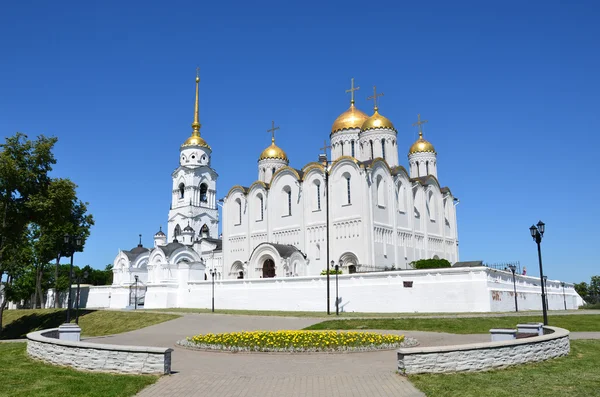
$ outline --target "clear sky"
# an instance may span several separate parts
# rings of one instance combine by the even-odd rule
[[[520,261],[532,276],[538,274],[536,248],[527,228],[541,218],[547,225],[542,247],[545,273],[552,279],[580,282],[600,273],[598,246],[600,214],[598,164],[600,112],[600,4],[596,1],[476,1],[280,2],[174,1],[164,2],[132,1],[18,1],[0,5],[0,138],[20,132],[57,136],[55,176],[69,177],[79,185],[79,198],[89,202],[96,224],[84,252],[75,256],[76,264],[101,268],[112,262],[119,249],[132,249],[140,232],[147,247],[160,225],[166,226],[172,188],[171,173],[178,165],[179,145],[191,134],[195,68],[201,66],[201,134],[213,148],[213,166],[219,174],[217,195],[222,198],[234,184],[249,185],[257,178],[257,157],[270,142],[271,119],[281,128],[276,142],[286,151],[294,168],[315,160],[335,118],[348,107],[350,77],[358,84],[357,107],[370,114],[372,106],[366,99],[375,84],[386,95],[380,99],[380,112],[392,120],[398,131],[401,163],[407,167],[406,153],[418,134],[411,125],[419,112],[429,122],[423,130],[438,152],[439,180],[459,198],[458,215],[461,260]]]

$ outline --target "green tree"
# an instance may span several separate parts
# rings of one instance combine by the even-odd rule
[[[579,295],[585,300],[586,298],[589,294],[589,287],[587,283],[585,282],[579,282],[581,283],[574,284],[574,288]]]
[[[46,193],[50,180],[49,173],[56,162],[52,150],[56,142],[56,138],[40,136],[35,140],[29,140],[23,133],[18,133],[11,137],[7,137],[4,144],[0,145],[0,274],[6,273],[5,294],[7,298],[0,306],[0,333],[2,329],[2,315],[11,294],[11,286],[23,266],[20,260],[25,250],[24,246],[28,245],[26,236],[29,223],[37,221],[38,212],[30,206],[32,196]]]
[[[421,269],[442,268],[447,268],[451,267],[451,263],[445,259],[422,259],[416,261],[410,262],[414,269]]]

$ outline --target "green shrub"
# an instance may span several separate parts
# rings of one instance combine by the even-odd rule
[[[337,272],[335,269],[330,269],[329,272],[330,276],[332,274],[342,274],[342,270],[340,268]],[[327,275],[327,270],[322,270],[324,271],[321,271],[320,275]]]
[[[421,259],[421,260],[410,262],[414,269],[424,269],[443,268],[447,268],[451,267],[451,263],[445,259]]]

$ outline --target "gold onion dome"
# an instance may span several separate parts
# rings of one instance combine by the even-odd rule
[[[362,132],[374,129],[390,129],[395,131],[395,129],[392,122],[387,118],[378,113],[378,109],[379,108],[375,107],[373,116],[371,116],[362,124],[361,131]]]
[[[259,158],[259,162],[260,160],[271,159],[279,159],[283,160],[287,162],[289,161],[287,156],[286,154],[282,149],[275,145],[275,141],[272,137],[272,142],[270,146],[265,149],[261,154]]]
[[[194,114],[194,120],[192,124],[192,135],[181,145],[182,147],[193,146],[199,146],[211,149],[207,143],[200,135],[200,131],[201,125],[199,121],[199,82],[200,80],[198,75],[196,78],[196,92]]]
[[[436,153],[434,148],[432,144],[428,141],[423,138],[423,136],[422,132],[419,132],[419,138],[411,147],[409,151],[409,155],[417,153]]]
[[[343,113],[339,116],[335,120],[332,127],[331,134],[344,130],[348,129],[361,128],[362,124],[370,117],[360,110],[356,108],[352,100],[350,108]]]

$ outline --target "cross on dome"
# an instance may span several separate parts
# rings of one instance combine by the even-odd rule
[[[419,135],[421,138],[423,134],[422,131],[422,125],[428,122],[428,120],[425,120],[421,121],[420,114],[418,114],[418,121],[412,124],[412,126],[418,126]]]
[[[356,91],[360,89],[360,87],[354,87],[354,78],[351,78],[351,88],[345,91],[347,93],[351,93],[351,104],[353,104],[355,103],[354,96],[354,91]]]
[[[379,97],[384,96],[384,93],[380,93],[378,94],[376,90],[376,86],[374,84],[373,88],[373,92],[374,92],[373,96],[368,97],[367,100],[369,100],[373,99],[374,101],[374,110],[376,111],[378,110],[377,99]]]
[[[280,129],[280,127],[279,126],[275,127],[274,122],[275,121],[272,121],[272,125],[271,129],[268,129],[267,132],[270,132],[272,136],[272,141],[274,144],[275,140],[275,131]]]

